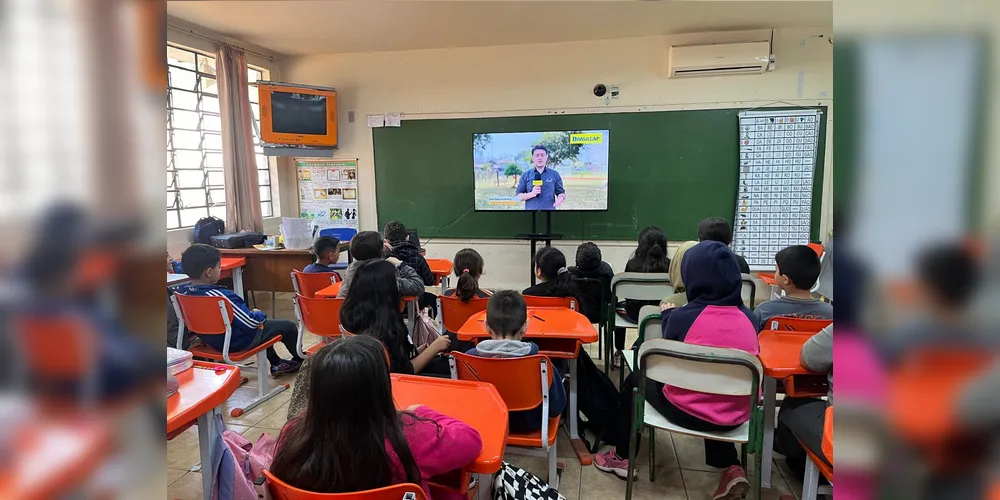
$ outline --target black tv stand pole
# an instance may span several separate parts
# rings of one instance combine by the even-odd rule
[[[537,217],[538,211],[531,211],[531,233],[524,233],[515,235],[515,239],[530,240],[531,250],[529,264],[530,283],[533,287],[536,283],[536,278],[534,270],[534,258],[537,248],[538,241],[544,241],[546,246],[551,246],[552,240],[562,240],[563,234],[555,234],[551,233],[551,219],[552,211],[545,211],[545,233],[537,233]]]

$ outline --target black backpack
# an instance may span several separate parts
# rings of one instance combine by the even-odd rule
[[[594,441],[590,444],[584,436],[591,453],[595,453],[601,442],[610,442],[605,438],[605,434],[614,424],[619,405],[619,391],[605,373],[598,368],[586,351],[582,350],[577,359],[578,393],[578,410],[586,417],[586,421],[580,420],[581,429],[589,432],[593,437]]]
[[[193,229],[193,242],[209,245],[212,244],[212,236],[225,234],[225,225],[224,221],[216,217],[209,216],[198,220]]]

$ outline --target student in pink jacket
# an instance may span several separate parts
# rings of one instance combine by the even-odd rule
[[[482,446],[481,438],[477,431],[466,424],[421,405],[415,405],[401,412],[395,409],[385,351],[378,340],[366,335],[343,338],[320,350],[310,361],[311,367],[308,405],[304,414],[288,422],[282,430],[270,472],[283,481],[297,488],[318,493],[337,493],[361,491],[407,482],[420,484],[430,499],[438,500],[464,497],[460,494],[440,489],[430,490],[428,479],[462,468],[477,458]]]

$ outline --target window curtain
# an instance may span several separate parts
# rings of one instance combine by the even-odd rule
[[[226,199],[226,231],[263,231],[263,226],[257,169],[254,151],[251,110],[249,101],[247,63],[244,51],[240,48],[221,43],[217,52],[217,82],[220,102],[224,175]]]

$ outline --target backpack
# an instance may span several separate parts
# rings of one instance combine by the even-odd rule
[[[219,438],[212,455],[216,474],[212,489],[211,500],[258,500],[259,494],[256,485],[257,479],[263,477],[262,471],[270,467],[278,442],[265,433],[262,433],[256,444],[251,443],[247,438],[232,430],[224,430]],[[220,429],[225,427],[220,417],[216,417],[216,424]]]
[[[619,391],[605,373],[598,368],[586,351],[582,350],[577,359],[578,393],[578,409],[587,419],[580,419],[581,430],[589,431],[594,437],[594,443],[588,447],[591,453],[595,453],[602,442],[610,442],[604,438],[606,431],[610,430],[614,424],[619,404]]]
[[[196,223],[193,230],[193,242],[209,245],[212,244],[212,236],[225,234],[225,225],[224,221],[216,217],[209,216],[199,219]]]
[[[494,475],[492,496],[493,500],[566,500],[566,498],[539,478],[531,473],[503,461],[500,470]]]
[[[429,308],[425,308],[418,313],[412,333],[412,342],[415,346],[419,347],[423,345],[429,345],[435,341],[440,335],[438,325],[429,317]]]

